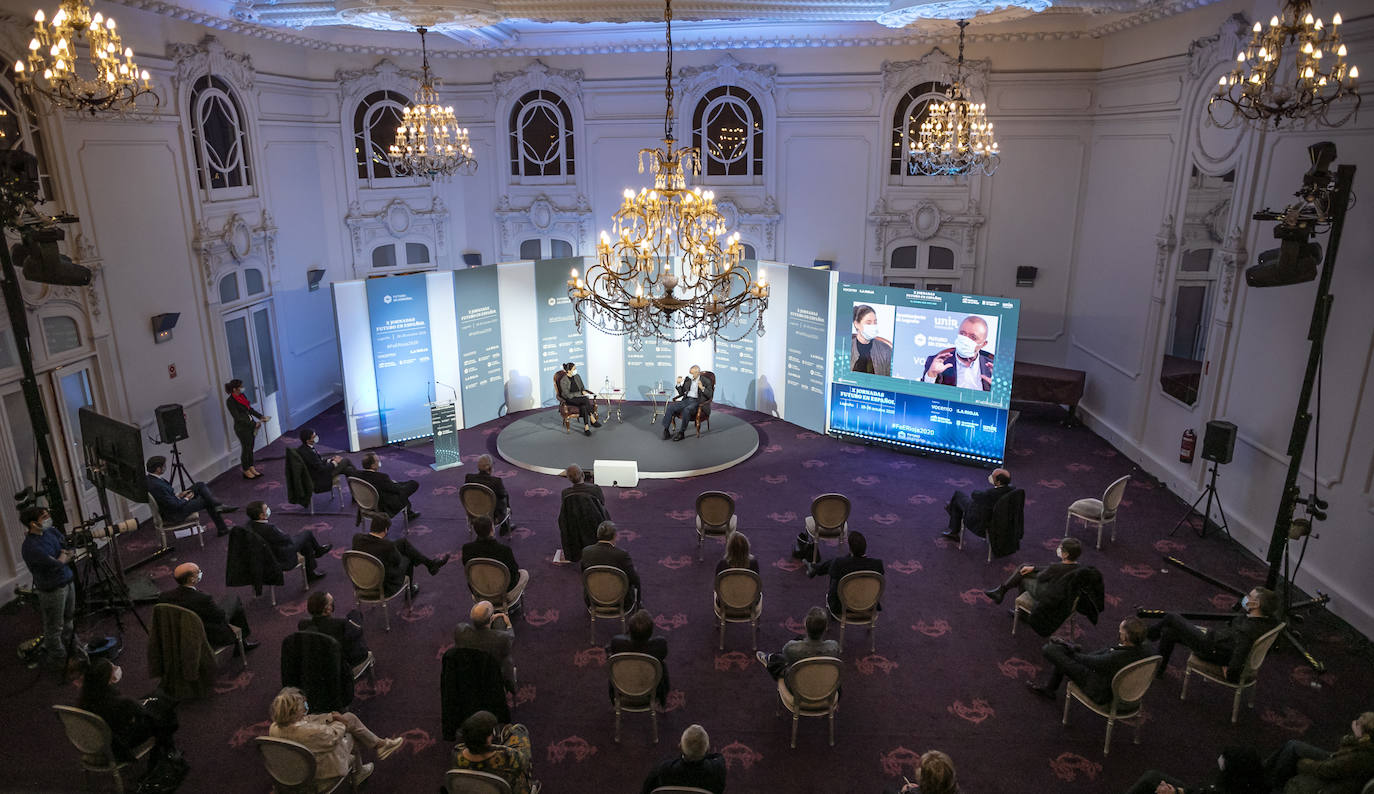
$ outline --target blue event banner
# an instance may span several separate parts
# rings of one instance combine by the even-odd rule
[[[584,361],[586,353],[585,337],[576,327],[576,314],[567,293],[567,283],[572,269],[577,268],[580,274],[584,273],[585,261],[582,257],[542,260],[535,262],[535,291],[541,386],[541,393],[546,394],[545,405],[556,404],[556,397],[553,393],[553,375],[566,362],[576,362],[582,370],[590,372],[589,362]],[[593,384],[586,384],[590,390]]]
[[[464,425],[469,427],[498,417],[505,395],[497,267],[489,266],[454,271],[454,293],[461,372],[461,384]],[[436,399],[446,399],[448,391],[436,385]]]
[[[826,357],[829,346],[827,336],[829,302],[830,271],[792,267],[788,269],[785,380],[785,408],[787,421],[823,433],[825,426],[825,387]]]
[[[647,400],[650,391],[660,387],[672,394],[674,383],[675,348],[673,344],[647,338],[643,339],[639,350],[634,350],[629,335],[622,337],[624,349],[625,383],[623,387],[628,399]],[[604,376],[593,371],[592,376],[594,383],[587,384],[589,388],[599,391],[602,387]],[[615,383],[612,377],[612,386],[620,386]]]
[[[987,462],[998,463],[1003,461],[1008,412],[1000,408],[836,383],[831,386],[830,429],[832,433],[916,448],[949,452]]]
[[[379,408],[383,437],[387,444],[429,436],[431,432],[429,404],[431,383],[434,378],[426,274],[371,279],[366,283],[367,301]]]

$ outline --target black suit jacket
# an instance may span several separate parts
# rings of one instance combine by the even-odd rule
[[[361,469],[356,471],[351,475],[358,478],[371,485],[377,490],[379,497],[379,507],[389,515],[395,515],[407,506],[411,492],[407,490],[384,472]]]
[[[379,538],[369,533],[359,533],[354,535],[352,542],[352,549],[370,554],[378,559],[385,567],[384,586],[386,596],[394,594],[402,587],[406,574],[406,561],[394,542],[385,538]]]
[[[265,417],[249,405],[245,405],[237,400],[231,394],[226,400],[226,408],[231,417],[235,430],[255,428],[256,420],[261,420]]]
[[[334,638],[340,645],[345,660],[350,667],[357,665],[366,659],[368,651],[360,620],[354,622],[352,611],[347,619],[330,616],[313,616],[298,622],[298,631],[315,631]]]
[[[296,552],[292,551],[293,543],[291,538],[273,524],[263,521],[254,520],[249,522],[248,528],[267,543],[282,570],[289,570],[295,568],[298,563]]]
[[[492,490],[496,498],[495,518],[499,519],[510,507],[509,495],[501,478],[494,475],[479,472],[465,474],[465,483],[474,483],[483,485]]]
[[[297,450],[311,477],[316,493],[322,493],[329,490],[332,486],[332,479],[336,472],[334,466],[316,451],[314,447],[302,443]]]
[[[977,364],[979,374],[991,379],[994,365],[994,354],[980,350],[978,354],[979,360]],[[961,365],[956,362],[954,366],[941,373],[934,382],[941,385],[957,386],[957,367]],[[922,373],[923,377],[937,357],[947,353],[954,357],[955,348],[950,347],[933,354],[927,358]],[[990,392],[991,386],[990,381],[982,381],[982,390]]]
[[[510,546],[502,543],[494,538],[480,538],[462,545],[462,560],[465,565],[473,558],[486,558],[495,560],[505,565],[510,575],[508,592],[513,589],[518,582],[519,576],[519,568]]]
[[[187,500],[181,498],[170,482],[163,478],[149,473],[146,477],[147,489],[157,504],[163,520],[169,522],[177,522],[188,516],[190,511],[186,507]]]
[[[592,496],[605,505],[605,498],[603,490],[597,485],[593,483],[584,481],[584,482],[564,488],[561,493],[561,499],[566,500],[570,494],[577,493],[584,493]]]
[[[1229,661],[1223,663],[1227,668],[1227,679],[1233,683],[1238,682],[1242,671],[1254,642],[1262,634],[1272,629],[1278,624],[1271,618],[1257,618],[1241,614],[1222,627],[1209,632],[1209,637],[1213,651],[1217,656],[1229,654]]]
[[[655,694],[661,703],[666,703],[666,698],[670,688],[668,671],[666,665],[666,658],[668,654],[668,644],[666,638],[660,635],[653,636],[643,643],[637,642],[627,634],[619,634],[614,636],[606,648],[607,656],[619,653],[641,653],[649,655],[660,661],[664,673]]]
[[[194,588],[180,585],[175,588],[161,593],[158,602],[172,604],[186,608],[197,614],[203,622],[209,643],[216,648],[235,643],[236,639],[226,614],[213,597]]]
[[[1100,704],[1110,703],[1112,695],[1111,684],[1113,677],[1122,669],[1130,664],[1141,660],[1153,654],[1153,649],[1145,645],[1137,646],[1114,645],[1094,652],[1073,654],[1072,658],[1088,670],[1087,678],[1082,681],[1075,681],[1091,699]]]
[[[699,402],[709,402],[713,397],[713,386],[709,379],[703,377],[698,379],[698,398]],[[691,378],[684,378],[682,383],[676,385],[677,397],[674,399],[688,399],[691,382]]]
[[[635,598],[635,593],[640,587],[640,580],[628,552],[609,543],[603,542],[598,542],[583,548],[581,560],[581,569],[584,570],[591,566],[604,565],[615,567],[625,572],[629,582],[630,591],[626,597],[626,605],[633,605]]]
[[[715,794],[721,794],[725,791],[727,767],[725,760],[720,753],[709,753],[698,761],[688,761],[680,755],[659,763],[646,779],[641,790],[641,794],[650,794],[656,788],[669,785],[704,789]]]
[[[964,525],[981,536],[983,528],[992,514],[994,506],[1001,497],[1010,493],[1015,489],[1009,484],[1004,486],[997,486],[986,489],[971,491],[970,496],[971,505],[964,516]]]
[[[831,610],[837,615],[841,607],[838,597],[838,583],[847,574],[860,571],[875,571],[879,573],[885,573],[883,562],[879,559],[866,556],[858,557],[847,555],[822,562],[816,568],[816,574],[821,575],[828,573],[830,578],[827,600]]]

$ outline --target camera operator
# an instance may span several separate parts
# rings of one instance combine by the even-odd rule
[[[32,574],[34,588],[37,594],[43,625],[42,650],[45,664],[60,677],[65,675],[68,657],[74,641],[74,618],[75,604],[74,573],[69,563],[72,555],[64,548],[64,536],[54,527],[48,508],[33,506],[20,511],[20,520],[26,528],[27,534],[22,545],[22,558]]]

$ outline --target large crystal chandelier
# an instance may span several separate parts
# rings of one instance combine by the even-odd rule
[[[456,173],[473,174],[477,167],[467,130],[458,126],[452,106],[441,106],[430,70],[425,42],[426,28],[418,27],[422,48],[422,77],[414,102],[403,110],[403,117],[395,132],[394,142],[389,148],[389,159],[392,170],[399,175],[407,175],[430,179],[444,179]]]
[[[582,279],[575,268],[568,282],[568,295],[576,311],[577,328],[585,321],[608,333],[629,336],[633,349],[640,349],[645,338],[669,342],[711,340],[737,341],[755,332],[763,334],[763,314],[768,304],[769,290],[761,275],[756,281],[742,264],[744,248],[737,233],[726,237],[726,226],[710,191],[687,187],[686,170],[700,174],[700,151],[692,146],[674,150],[671,18],[671,0],[666,0],[664,17],[667,29],[666,102],[664,148],[646,148],[639,151],[639,172],[643,174],[647,155],[653,175],[653,188],[625,189],[623,203],[614,216],[611,233],[602,231],[595,260]]]
[[[909,162],[913,173],[924,175],[952,176],[981,174],[992,175],[1000,163],[999,147],[994,138],[993,125],[986,117],[986,104],[969,102],[963,79],[965,31],[968,21],[959,19],[959,45],[955,79],[948,89],[945,101],[932,104],[919,130],[919,139],[910,143]]]
[[[1358,67],[1347,63],[1347,48],[1340,37],[1341,14],[1335,14],[1329,27],[1312,15],[1310,0],[1287,0],[1279,15],[1272,17],[1267,28],[1256,21],[1249,44],[1236,55],[1236,68],[1221,78],[1208,107],[1210,117],[1221,127],[1230,127],[1243,120],[1261,128],[1271,123],[1277,128],[1286,122],[1293,125],[1339,126],[1354,116],[1361,102],[1358,86]],[[1285,51],[1293,56],[1285,59]]]
[[[36,11],[34,37],[30,40],[27,59],[19,59],[14,66],[16,81],[21,89],[39,94],[58,107],[95,114],[102,113],[123,114],[135,110],[138,96],[150,94],[157,100],[157,95],[152,92],[149,73],[136,67],[132,49],[122,47],[114,19],[97,12],[93,16],[90,4],[81,0],[64,0],[49,24],[42,10]],[[84,63],[77,50],[84,44],[88,53]]]

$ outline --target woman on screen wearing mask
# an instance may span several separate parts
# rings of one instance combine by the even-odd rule
[[[892,346],[891,341],[880,337],[876,312],[871,306],[864,304],[855,304],[853,312],[853,330],[850,357],[852,371],[887,376],[891,376]]]

